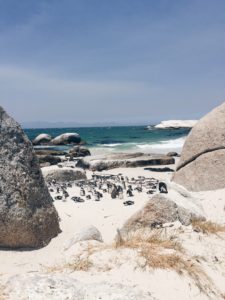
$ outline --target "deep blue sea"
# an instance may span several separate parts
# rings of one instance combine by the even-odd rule
[[[188,129],[156,129],[146,130],[146,126],[124,126],[122,127],[93,127],[71,128],[54,128],[32,129],[25,129],[26,135],[32,140],[41,133],[45,133],[49,134],[53,137],[68,132],[75,132],[79,134],[84,141],[86,141],[86,146],[96,153],[111,152],[124,152],[129,151],[153,153],[165,153],[173,150],[179,152],[189,131]],[[60,149],[66,149],[66,147],[60,147]]]

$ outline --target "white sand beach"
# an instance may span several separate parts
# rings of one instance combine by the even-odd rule
[[[225,292],[225,276],[224,272],[225,262],[225,252],[224,243],[225,233],[211,234],[204,234],[193,230],[192,226],[183,226],[178,222],[170,226],[160,229],[160,234],[167,239],[171,238],[183,246],[186,258],[192,260],[208,275],[198,279],[187,274],[178,274],[176,270],[158,267],[145,269],[143,260],[139,254],[138,250],[124,247],[117,249],[112,245],[118,230],[122,227],[125,221],[137,211],[142,208],[151,196],[146,194],[135,191],[132,199],[135,203],[131,206],[123,206],[123,199],[112,199],[108,193],[98,202],[91,200],[80,203],[74,203],[70,198],[80,194],[78,186],[67,189],[70,196],[66,201],[56,200],[54,204],[59,214],[61,233],[42,249],[27,251],[0,251],[0,255],[2,294],[3,299],[131,299],[155,299],[159,300],[190,299],[221,299]],[[225,204],[224,189],[210,192],[188,193],[198,203],[207,219],[224,225]],[[149,171],[141,167],[136,168],[121,168],[105,171],[104,174],[121,174],[130,178],[139,176],[152,177],[168,183],[172,173]],[[88,225],[95,226],[102,235],[103,243],[95,241],[81,241],[67,248],[75,234]],[[68,263],[72,265],[75,260],[87,257],[91,262],[90,268],[84,266],[79,268],[68,267]],[[175,189],[169,187],[167,197],[176,197],[186,202],[188,198],[182,197]],[[99,249],[92,254],[88,252],[91,247]],[[87,170],[87,177],[91,178],[92,172]],[[77,280],[75,286],[73,280]]]

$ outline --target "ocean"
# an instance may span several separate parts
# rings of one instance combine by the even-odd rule
[[[41,133],[45,133],[49,134],[53,137],[68,132],[77,132],[86,143],[85,147],[89,147],[93,154],[99,154],[109,152],[134,152],[157,153],[166,153],[170,151],[175,151],[180,152],[184,143],[186,137],[189,132],[189,129],[156,129],[146,130],[146,126],[120,126],[116,127],[93,127],[71,128],[54,128],[32,129],[24,129],[30,140],[32,140]],[[68,147],[56,147],[61,150],[68,150]]]

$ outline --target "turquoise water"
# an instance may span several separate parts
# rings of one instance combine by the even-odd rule
[[[173,150],[179,151],[182,148],[185,138],[189,131],[188,129],[164,130],[154,129],[150,130],[146,130],[146,127],[142,126],[124,126],[122,127],[95,127],[73,128],[55,128],[33,129],[25,129],[26,135],[32,140],[41,133],[45,133],[49,134],[53,137],[68,132],[76,132],[80,135],[82,139],[86,141],[86,146],[96,153],[99,152],[131,151],[152,152],[167,152]],[[67,147],[60,147],[60,149],[64,149]]]

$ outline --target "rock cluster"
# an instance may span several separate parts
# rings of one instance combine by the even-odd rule
[[[18,123],[13,119],[0,106],[0,229],[0,247],[13,248],[37,248],[45,245],[60,232],[58,215],[52,203],[52,199],[45,184],[40,168],[31,143]]]
[[[53,145],[58,146],[63,145],[80,144],[81,142],[81,138],[79,134],[75,133],[68,133],[62,134],[54,138],[53,138],[49,135],[44,133],[39,135],[33,140],[33,145],[37,146],[40,145]]]
[[[62,145],[79,144],[81,142],[81,138],[80,138],[79,134],[75,133],[67,133],[60,135],[54,138],[51,142],[53,145]]]

